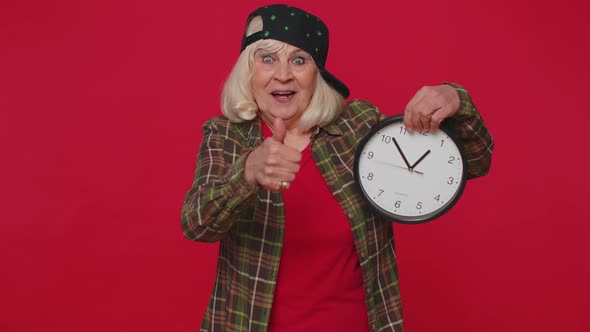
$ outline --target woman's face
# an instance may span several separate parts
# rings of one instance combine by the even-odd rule
[[[275,117],[284,120],[288,128],[296,126],[299,118],[308,106],[316,87],[317,73],[317,68],[311,56],[306,52],[288,43],[277,52],[271,52],[259,49],[255,53],[252,71],[253,75],[251,82],[253,95],[264,120],[271,124]]]

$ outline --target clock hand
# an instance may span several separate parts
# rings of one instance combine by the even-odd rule
[[[410,166],[410,170],[413,170],[431,151],[432,150],[427,150],[411,167]]]
[[[390,166],[392,166],[403,169],[407,170],[407,168],[403,166],[402,166],[389,162],[376,159],[375,160],[375,161],[381,163],[386,164]],[[424,175],[424,173],[420,171],[415,171],[415,170],[412,172],[417,173],[421,175]]]
[[[396,147],[403,159],[408,169],[409,170],[411,171],[412,169],[409,164],[409,163],[396,140],[395,137],[392,137],[394,143]]]

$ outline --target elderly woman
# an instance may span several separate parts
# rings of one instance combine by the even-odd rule
[[[300,9],[283,5],[272,5],[255,10],[248,18],[240,56],[225,84],[222,96],[223,116],[215,117],[205,124],[193,186],[187,193],[182,212],[182,225],[185,236],[194,241],[220,242],[216,280],[200,331],[404,331],[391,222],[374,213],[362,199],[353,177],[354,152],[359,142],[384,117],[375,106],[360,100],[344,101],[349,95],[348,87],[325,69],[328,47],[328,29],[320,19]],[[405,126],[415,130],[435,130],[444,119],[461,134],[469,161],[469,175],[473,177],[485,174],[489,168],[492,140],[466,91],[456,85],[445,84],[421,89],[409,103],[405,115]]]

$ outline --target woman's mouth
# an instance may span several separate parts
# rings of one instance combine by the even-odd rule
[[[271,94],[274,98],[276,100],[280,102],[286,102],[290,101],[295,94],[295,91],[289,91],[277,91],[271,92]]]

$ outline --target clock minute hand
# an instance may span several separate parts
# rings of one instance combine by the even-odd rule
[[[432,150],[427,150],[411,167],[410,166],[410,170],[413,170],[431,151]]]
[[[401,148],[397,142],[398,141],[394,138],[396,137],[392,137],[394,143],[396,147],[403,159],[408,169],[408,170],[412,170],[412,166],[411,168],[407,159],[401,149]]]

